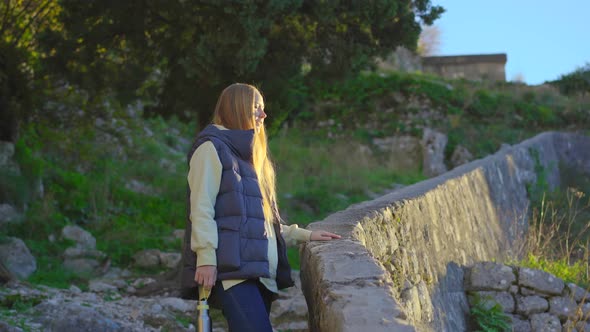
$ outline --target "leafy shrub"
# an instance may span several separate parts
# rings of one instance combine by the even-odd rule
[[[563,75],[557,80],[550,82],[552,84],[558,87],[561,92],[567,95],[571,95],[580,94],[584,95],[590,92],[590,62],[584,66],[579,68],[568,74]]]
[[[501,306],[497,303],[492,303],[494,300],[481,298],[481,297],[475,294],[472,298],[472,304],[470,312],[470,316],[480,330],[477,331],[490,332],[496,332],[511,331],[511,319],[503,311]]]

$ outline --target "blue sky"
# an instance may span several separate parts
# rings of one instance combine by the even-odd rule
[[[548,80],[552,80],[590,62],[590,0],[565,0],[561,2],[546,0],[431,0],[431,4],[443,6],[447,11],[433,24],[440,29],[440,47],[436,55],[444,55],[506,53],[508,58],[506,66],[506,80],[513,80],[516,75],[521,74],[527,84],[540,84]]]

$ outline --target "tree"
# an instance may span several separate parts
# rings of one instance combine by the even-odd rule
[[[341,79],[371,65],[375,56],[384,55],[400,44],[415,50],[421,23],[430,24],[444,11],[441,7],[430,5],[430,0],[310,1],[297,0],[225,1],[210,0],[192,1],[141,0],[123,1],[108,0],[93,1],[62,0],[60,19],[64,27],[63,31],[50,31],[41,36],[46,50],[57,49],[47,60],[47,66],[59,77],[90,91],[111,91],[124,101],[139,97],[152,101],[147,110],[151,113],[166,115],[197,116],[202,124],[209,120],[215,100],[223,87],[234,81],[250,82],[259,85],[267,97],[271,118],[282,119],[289,113],[302,105],[305,87],[301,84],[314,80]],[[301,70],[303,62],[312,66],[305,78]]]
[[[420,56],[432,56],[438,53],[440,48],[441,38],[441,32],[439,26],[434,25],[423,27],[418,41],[417,52]]]
[[[38,34],[51,29],[60,29],[57,19],[60,8],[54,1],[49,0],[45,1],[27,0],[21,1],[8,0],[0,2],[0,140],[14,141],[18,133],[18,122],[29,117],[34,100],[31,82],[35,80],[40,67],[40,63],[44,54],[39,53]]]
[[[579,94],[583,96],[590,93],[590,63],[583,66],[578,68],[572,72],[567,74],[561,75],[559,79],[549,82],[550,83],[558,87],[561,92],[566,95],[574,95]]]

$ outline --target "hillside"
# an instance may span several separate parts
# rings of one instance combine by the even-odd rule
[[[558,130],[590,132],[590,100],[562,96],[550,86],[531,87],[509,83],[497,84],[463,81],[445,81],[432,76],[394,74],[386,75],[369,74],[339,84],[315,87],[309,97],[311,106],[286,124],[271,137],[271,150],[277,164],[282,211],[293,222],[305,224],[396,184],[408,184],[424,179],[419,164],[403,163],[401,159],[421,160],[414,156],[391,156],[378,148],[379,139],[397,136],[422,138],[424,129],[429,128],[446,134],[445,163],[451,167],[450,158],[458,145],[464,146],[476,159],[494,152],[503,144],[513,144],[543,131]],[[98,235],[117,233],[113,246],[106,244],[103,248],[116,263],[129,263],[132,252],[151,246],[173,249],[174,245],[157,239],[163,232],[181,228],[184,218],[185,155],[197,125],[176,120],[140,119],[140,110],[119,108],[101,117],[88,119],[82,115],[58,114],[29,125],[16,146],[15,158],[23,171],[20,176],[5,171],[0,198],[21,209],[26,206],[25,218],[35,225],[48,217],[53,221],[32,233],[30,227],[24,237],[45,239],[61,226],[71,223],[90,226]],[[129,246],[117,246],[120,238],[133,240]],[[35,196],[37,181],[42,184],[44,194]],[[18,227],[9,231],[20,233]],[[144,227],[136,227],[139,220]]]
[[[90,116],[82,111],[72,113],[76,100],[67,105],[53,105],[51,111],[27,124],[14,148],[14,158],[9,157],[11,149],[7,144],[0,180],[0,202],[16,215],[11,222],[2,221],[2,238],[15,237],[22,239],[37,261],[37,269],[27,280],[32,283],[66,288],[73,284],[84,289],[92,275],[114,268],[130,269],[135,275],[155,274],[169,269],[163,264],[140,268],[134,255],[142,250],[157,249],[165,253],[178,253],[181,243],[175,230],[183,228],[185,218],[186,152],[196,131],[197,124],[176,119],[142,118],[140,106],[126,107],[113,105],[104,112]],[[272,132],[270,147],[277,166],[279,203],[286,220],[302,226],[348,206],[434,175],[425,171],[423,146],[426,133],[434,132],[444,143],[439,166],[448,169],[458,164],[496,152],[503,144],[513,144],[547,130],[575,131],[590,134],[590,100],[588,96],[566,97],[550,86],[529,87],[521,84],[451,81],[424,75],[389,73],[385,74],[364,74],[352,80],[328,85],[317,85],[301,94],[308,106]],[[102,253],[91,271],[77,273],[63,268],[64,252],[74,243],[62,235],[64,226],[78,225],[96,237],[96,250]],[[297,250],[290,250],[290,258],[297,268]],[[453,158],[459,146],[463,152],[463,158]]]

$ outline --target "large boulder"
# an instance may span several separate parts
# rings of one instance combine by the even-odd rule
[[[20,168],[14,159],[15,148],[13,142],[0,141],[0,170],[9,174],[18,175],[20,174]]]
[[[15,150],[14,144],[10,142],[2,141],[0,141],[0,165],[2,166],[6,165],[12,160]]]
[[[8,223],[20,221],[22,218],[21,214],[11,205],[9,204],[0,204],[0,226],[1,226]]]
[[[466,148],[460,145],[458,145],[453,152],[451,156],[451,160],[450,160],[453,167],[456,167],[467,163],[473,160],[473,156],[470,151]]]
[[[437,176],[446,172],[447,168],[444,161],[445,157],[444,153],[448,138],[445,134],[438,132],[429,128],[425,128],[423,134],[422,142],[423,154],[423,171],[426,176],[432,177]]]
[[[11,274],[20,279],[25,279],[35,272],[37,267],[35,258],[32,255],[25,243],[20,239],[12,237],[6,237],[0,245],[0,262],[4,267],[8,269]]]
[[[108,270],[110,263],[106,254],[100,251],[96,250],[96,239],[87,231],[77,226],[67,226],[62,229],[62,237],[74,241],[75,245],[66,249],[63,254],[63,268],[78,275],[90,275],[103,274]]]
[[[71,240],[76,242],[76,247],[81,248],[93,250],[96,248],[96,240],[90,233],[78,226],[72,225],[68,225],[70,226],[65,226],[62,230],[62,234],[63,238]]]
[[[470,270],[467,280],[467,287],[471,290],[483,290],[506,291],[516,281],[516,277],[511,267],[505,265],[492,262],[482,262],[480,263],[476,263]]]
[[[391,157],[388,162],[396,169],[405,170],[413,170],[418,168],[422,163],[422,149],[420,139],[412,136],[390,136],[392,137],[378,138],[374,138],[373,143],[378,149],[390,155]]]
[[[135,266],[145,268],[154,268],[160,266],[160,251],[156,249],[147,249],[136,253],[133,257],[134,262]]]
[[[134,263],[135,266],[145,268],[155,268],[160,267],[173,268],[177,266],[181,259],[181,254],[174,252],[162,252],[157,249],[148,249],[137,252],[133,257]]]
[[[564,289],[565,284],[562,279],[558,278],[551,274],[544,271],[527,268],[519,268],[519,285],[535,291],[550,295],[560,295]]]

